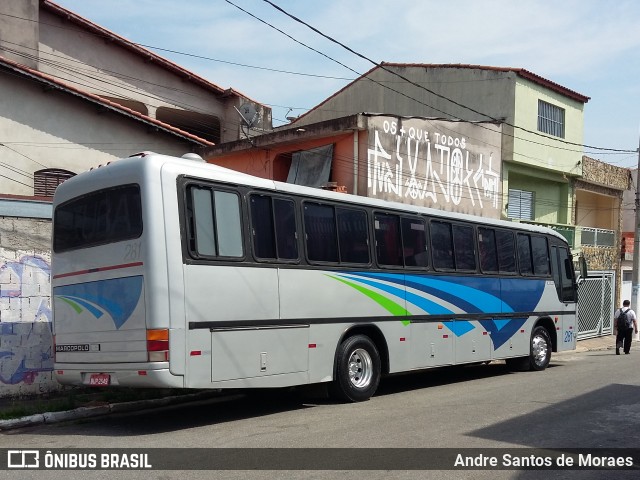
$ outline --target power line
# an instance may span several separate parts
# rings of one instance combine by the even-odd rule
[[[182,54],[184,55],[207,59],[209,60],[216,61],[216,59],[214,59],[197,55],[181,52],[180,52],[173,50],[163,49],[159,47],[147,46],[148,45],[139,44],[135,44],[142,46],[150,48],[155,48],[159,50],[164,50],[169,51],[173,53]],[[277,30],[281,33],[287,36],[293,40],[299,43],[307,48],[310,48],[314,51],[334,61],[336,61],[335,60],[328,56],[308,46],[303,43],[298,41],[292,37],[281,30],[280,30],[276,28],[276,29]],[[227,2],[234,6],[238,8],[244,12],[259,20],[273,28],[274,28],[276,27],[274,27],[266,22],[265,22],[247,11],[242,9],[231,2]],[[166,100],[169,97],[153,96],[144,91],[143,95],[145,95],[149,97],[150,98]],[[621,150],[615,149],[603,149],[611,152],[611,153],[615,152],[616,153],[633,153],[630,151]],[[281,9],[271,2],[267,2],[284,13],[290,16],[290,15],[283,10]],[[339,62],[338,63],[347,68],[351,70],[355,73],[359,75],[360,75],[358,72],[343,64]],[[102,83],[106,83],[109,84],[109,82],[108,82],[103,79],[100,79],[96,78],[94,79]],[[418,83],[412,82],[415,85],[425,89],[425,90],[430,92],[431,91],[427,89]],[[403,77],[399,75],[395,75],[401,78],[402,82],[406,82],[408,80]],[[539,143],[541,145],[550,146],[548,147],[555,148],[562,148],[550,145]],[[240,123],[236,123],[229,121],[228,122],[226,122],[232,125],[240,125]],[[549,139],[554,140],[561,141],[559,140],[554,138],[541,135],[542,136]],[[187,105],[187,107],[193,109],[198,110],[192,105]],[[334,40],[332,40],[344,47],[350,50],[349,47],[347,47]],[[58,68],[63,68],[64,70],[65,66],[58,64]],[[300,73],[298,72],[290,72],[282,71],[282,73]],[[442,111],[435,109],[446,115],[448,115],[447,112]],[[383,87],[382,83],[393,83],[391,82],[380,82],[379,84]],[[103,90],[107,93],[115,94],[115,92],[108,92],[107,90]],[[522,140],[529,141],[534,143],[538,143],[530,140],[524,139]],[[372,61],[373,60],[368,59],[368,60],[376,65],[379,65]],[[593,148],[600,149],[600,147],[590,147],[588,148]],[[317,30],[310,26],[306,24],[304,25],[306,25],[310,28]],[[318,31],[320,35],[327,36]],[[240,64],[236,64],[242,66],[246,66],[248,65]],[[304,24],[305,23],[298,19],[295,20],[299,21]],[[40,23],[47,25],[50,25],[43,22]],[[136,92],[138,95],[142,93],[140,92]],[[98,89],[100,87],[91,87],[94,88]],[[54,25],[51,25],[59,28],[62,28]],[[118,86],[118,88],[123,88],[122,86]],[[24,19],[22,20],[27,20],[32,21],[29,19]],[[429,108],[434,108],[426,104],[425,105],[431,107]],[[92,78],[88,75],[87,76],[88,78]],[[118,85],[112,84],[113,86],[117,86]],[[77,73],[81,73],[82,74],[81,72],[76,71]],[[529,130],[523,129],[527,132]],[[132,100],[134,99],[130,97],[131,101]],[[118,73],[116,72],[112,72],[116,74]],[[184,104],[180,106],[183,106],[187,104]],[[532,132],[536,134],[538,133],[536,132]],[[123,74],[122,74],[120,75],[127,76]],[[136,78],[134,77],[128,77],[131,78]],[[341,78],[339,77],[333,77],[336,78]],[[314,75],[310,74],[308,74],[312,76]],[[161,86],[163,85],[155,84]],[[397,91],[396,91],[398,93],[402,93]],[[572,151],[576,151],[574,150],[569,150]],[[330,38],[332,37],[328,37],[326,38]],[[230,63],[234,63],[236,62],[232,62]],[[394,73],[396,72],[392,72],[390,73]],[[407,98],[411,98],[413,97],[409,97]],[[175,101],[173,101],[174,103],[175,105]],[[502,133],[506,135],[504,132]],[[366,60],[366,57],[362,57],[365,58]],[[394,91],[396,90],[391,89]],[[514,138],[516,138],[515,135]],[[14,17],[17,18],[19,17]],[[294,18],[296,17],[291,17]],[[329,78],[331,77],[326,77]]]
[[[479,111],[473,108],[442,95],[414,82],[400,74],[385,67],[383,63],[379,63],[356,51],[330,36],[325,34],[316,28],[291,14],[269,0],[262,0],[290,18],[303,25],[330,41],[340,46],[355,55],[371,63],[375,66],[382,69],[387,72],[400,78],[408,83],[420,88],[437,97],[452,103],[455,105],[487,118],[493,121],[503,123],[509,126],[537,136],[574,146],[596,150],[602,150],[625,153],[632,153],[635,151],[629,150],[617,149],[602,147],[598,147],[587,145],[547,136],[539,132],[534,131],[509,123],[505,121],[501,121],[488,114]],[[230,0],[224,0],[229,3],[235,6]],[[291,38],[288,34],[284,34]]]
[[[397,73],[386,68],[383,64],[379,64],[329,36],[312,26],[287,12],[269,0],[262,0],[294,20],[306,26],[322,36],[346,49],[356,55],[392,74],[399,78],[404,82],[408,82],[413,85],[454,104],[495,121],[503,123],[514,128],[520,129],[531,134],[540,136],[546,139],[590,149],[597,150],[602,153],[606,152],[610,154],[625,153],[635,153],[635,151],[602,147],[597,147],[565,141],[561,139],[552,137],[499,120],[439,94],[423,86],[423,82],[414,82]],[[290,35],[238,6],[228,0],[225,1],[259,21],[278,31],[292,40],[333,61],[361,76],[359,72],[323,53],[299,41]],[[234,62],[230,62],[194,54],[131,42],[139,46],[207,60],[233,64],[250,68],[268,69]],[[272,69],[271,70],[276,72],[325,78],[346,79],[341,77],[335,77]],[[447,112],[438,109],[391,88],[385,87],[391,90],[426,106],[445,115],[450,116]],[[533,141],[529,139],[521,139],[529,142],[551,148],[564,148]],[[76,29],[40,22],[41,24],[59,28],[77,31]],[[10,17],[28,21],[36,21],[6,14],[2,14]],[[373,81],[384,88],[384,83],[395,83],[397,82]],[[83,32],[103,38],[105,36],[95,33]],[[303,109],[307,107],[296,107],[296,109]],[[275,119],[285,123],[284,119]],[[578,151],[571,149],[564,149],[570,151]]]

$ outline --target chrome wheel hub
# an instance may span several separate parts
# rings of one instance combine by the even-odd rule
[[[541,365],[545,362],[548,354],[548,345],[546,340],[541,336],[535,336],[532,341],[532,347],[533,357],[536,364]]]
[[[373,373],[373,365],[372,358],[366,350],[362,349],[356,349],[351,354],[348,361],[348,369],[349,379],[352,385],[357,388],[365,388],[370,384]]]

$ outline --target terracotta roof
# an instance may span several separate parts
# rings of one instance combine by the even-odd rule
[[[336,92],[308,111],[301,115],[295,120],[290,123],[294,124],[299,119],[318,109],[327,102],[349,88],[352,85],[363,78],[367,77],[370,73],[382,67],[408,67],[431,68],[457,68],[476,69],[503,72],[513,72],[520,76],[575,100],[586,104],[590,98],[556,83],[546,79],[527,70],[522,68],[498,67],[464,64],[434,64],[402,63],[383,62],[375,66]]]
[[[48,11],[63,18],[68,21],[96,35],[110,40],[124,48],[142,57],[147,61],[152,62],[174,73],[183,78],[221,95],[235,95],[260,104],[249,97],[231,88],[225,89],[186,69],[173,62],[110,31],[94,23],[75,13],[60,6],[53,2],[47,0],[43,0],[40,5]]]
[[[0,56],[0,66],[3,66],[21,75],[26,76],[46,85],[51,88],[61,90],[85,100],[99,105],[134,119],[148,124],[174,135],[182,137],[189,141],[204,146],[214,146],[214,143],[143,114],[114,102],[110,101],[91,93],[83,91],[74,87],[51,76],[30,68],[26,66]]]

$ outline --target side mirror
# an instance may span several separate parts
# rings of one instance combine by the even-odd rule
[[[577,279],[577,284],[582,284],[586,279],[588,274],[588,270],[586,261],[583,255],[580,255],[578,259],[579,271]]]

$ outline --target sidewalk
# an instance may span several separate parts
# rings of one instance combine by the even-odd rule
[[[229,394],[214,390],[208,390],[195,393],[168,396],[164,397],[138,400],[115,403],[101,401],[88,402],[86,406],[62,411],[46,411],[48,399],[36,399],[30,400],[42,406],[43,412],[14,419],[0,420],[0,431],[7,430],[44,423],[54,423],[116,413],[122,413],[161,407],[183,403],[209,400],[215,397],[225,397]],[[554,354],[555,356],[578,352],[609,350],[615,349],[615,336],[609,334],[608,336],[592,338],[578,341],[576,349],[571,351]],[[640,347],[640,342],[634,340],[632,348],[636,349]],[[3,403],[0,399],[0,411],[3,407]],[[55,400],[59,405],[60,397]],[[49,402],[54,403],[54,399]]]
[[[616,337],[613,335],[607,335],[609,336],[598,337],[581,340],[577,342],[577,346],[575,352],[595,351],[600,350],[615,349]],[[634,342],[634,347],[637,342]]]

